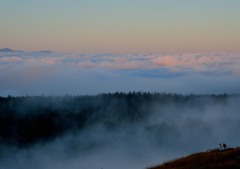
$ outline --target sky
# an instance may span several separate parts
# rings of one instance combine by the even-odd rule
[[[240,0],[182,0],[123,0],[87,0],[60,0],[56,1],[42,0],[2,0],[0,3],[0,48],[6,47],[28,51],[49,49],[50,50],[66,52],[105,53],[109,52],[114,53],[134,53],[187,52],[226,51],[239,52],[240,36],[240,13],[239,9],[240,5]]]
[[[119,1],[113,0],[67,0],[50,1],[46,0],[2,0],[0,4],[0,49],[9,48],[17,51],[9,52],[0,52],[0,96],[17,95],[63,95],[67,94],[76,95],[105,93],[103,92],[135,91],[166,92],[184,94],[194,93],[199,94],[205,94],[240,93],[240,16],[240,0],[157,0],[123,0]]]

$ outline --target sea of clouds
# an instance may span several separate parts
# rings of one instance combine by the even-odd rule
[[[164,54],[114,54],[110,53],[96,54],[87,54],[63,53],[47,51],[31,52],[25,52],[18,51],[14,52],[0,52],[0,96],[15,95],[63,95],[68,94],[72,95],[91,94],[95,94],[107,92],[126,91],[137,91],[170,92],[186,94],[193,93],[239,93],[240,89],[240,53],[213,52],[209,53],[186,53]]]

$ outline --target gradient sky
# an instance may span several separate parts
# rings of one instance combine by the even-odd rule
[[[30,51],[47,49],[57,51],[75,52],[98,53],[105,52],[128,53],[163,52],[198,52],[211,51],[240,52],[240,0],[86,0],[59,0],[55,1],[45,0],[1,0],[0,5],[0,48],[7,47],[20,50]]]

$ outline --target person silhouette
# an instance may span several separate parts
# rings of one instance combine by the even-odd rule
[[[222,146],[224,150],[226,149],[227,145],[224,143],[223,142]]]
[[[219,150],[222,150],[222,144],[220,142],[219,146],[220,146]]]

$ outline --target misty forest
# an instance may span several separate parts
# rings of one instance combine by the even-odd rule
[[[115,93],[102,94],[91,96],[48,96],[0,97],[0,168],[17,169],[33,168],[38,169],[62,169],[66,168],[71,169],[139,169],[144,168],[191,153],[199,151],[206,151],[207,149],[217,147],[219,143],[226,142],[230,147],[239,146],[240,110],[240,95],[186,95],[159,93],[138,92],[120,93]]]

